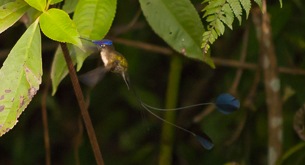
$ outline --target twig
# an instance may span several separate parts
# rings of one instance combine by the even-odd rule
[[[238,123],[236,128],[233,129],[236,130],[232,133],[231,137],[227,140],[226,139],[225,145],[229,146],[239,138],[243,129],[245,126],[247,119],[247,112],[244,112],[243,116],[242,117],[239,121],[239,123]]]
[[[99,147],[95,132],[91,121],[84,98],[76,73],[73,63],[69,54],[69,52],[66,44],[64,43],[60,43],[66,62],[68,67],[69,73],[72,83],[75,94],[77,98],[78,103],[80,108],[83,119],[89,138],[94,154],[96,161],[98,165],[104,165],[104,162]]]
[[[173,55],[175,51],[169,48],[151,44],[142,42],[136,41],[120,38],[110,38],[115,42],[129,46],[134,47],[145,50],[149,51],[166,55]],[[243,63],[239,61],[235,60],[225,59],[214,57],[212,57],[213,60],[215,64],[221,66],[225,66],[229,67],[246,69],[251,70],[256,70],[258,69],[258,65],[257,64],[249,63]],[[296,75],[305,75],[305,70],[295,68],[295,69],[284,67],[279,67],[278,70],[281,73]]]
[[[226,142],[226,145],[229,145],[236,141],[240,135],[245,125],[247,117],[247,112],[246,112],[243,117],[241,121],[237,126],[231,136]],[[242,63],[244,63],[247,55],[247,51],[249,38],[249,26],[247,25],[243,36],[242,43],[242,48],[241,52],[240,61]],[[239,85],[243,71],[242,67],[241,69],[240,67],[236,72],[235,78],[231,87],[228,91],[234,95],[238,94],[237,93],[237,88]]]
[[[44,138],[45,151],[46,161],[46,165],[51,165],[51,157],[49,133],[48,127],[47,112],[47,107],[46,103],[48,91],[50,86],[50,79],[48,76],[47,81],[46,86],[45,86],[42,94],[41,103],[42,117]]]
[[[145,50],[149,51],[163,54],[167,55],[171,55],[175,52],[173,50],[169,48],[156,45],[151,44],[138,41],[136,41],[120,38],[111,38],[113,41],[118,43],[123,44],[127,46],[130,46]]]
[[[205,108],[202,112],[194,117],[193,122],[195,123],[199,123],[203,118],[207,116],[212,112],[214,111],[215,107],[213,104],[211,104]]]
[[[245,61],[247,54],[248,43],[249,33],[249,27],[247,24],[246,29],[243,36],[242,43],[242,47],[240,59],[240,63],[245,63]],[[243,72],[243,68],[238,68],[238,70],[236,72],[235,78],[231,87],[229,91],[234,95],[237,93],[237,88],[239,85],[241,77]]]
[[[244,101],[243,107],[248,108],[251,110],[254,110],[253,98],[255,97],[257,89],[257,87],[260,81],[261,72],[258,69],[255,74],[253,82],[251,87],[245,100]]]

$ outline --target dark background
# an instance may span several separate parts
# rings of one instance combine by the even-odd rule
[[[202,113],[206,107],[177,112],[177,124],[192,130],[203,130],[210,135],[216,145],[212,151],[204,150],[193,137],[179,130],[175,131],[173,164],[221,164],[236,162],[240,164],[267,164],[268,144],[266,96],[263,81],[261,76],[254,96],[250,104],[245,106],[244,102],[253,84],[255,72],[253,69],[244,69],[237,90],[233,93],[242,103],[240,110],[230,115],[226,115],[213,111],[201,119],[199,123],[192,123],[193,119]],[[90,105],[89,110],[105,163],[109,165],[146,164],[157,164],[159,155],[161,130],[162,122],[144,111],[133,96],[127,89],[124,82],[120,76],[109,72],[100,83],[90,93]],[[243,20],[241,27],[236,20],[232,30],[226,29],[224,36],[220,37],[211,48],[211,55],[222,62],[215,62],[217,68],[214,70],[204,63],[180,56],[183,62],[178,100],[178,106],[184,106],[202,102],[211,102],[221,93],[230,91],[237,71],[240,66],[224,66],[231,60],[239,60],[243,43],[242,39],[248,27],[249,33],[246,62],[257,66],[259,49],[255,28],[250,13],[249,20]],[[51,96],[49,87],[47,99],[48,118],[52,164],[96,164],[86,132],[81,123],[80,112],[69,77],[61,83],[55,96]],[[0,164],[45,164],[45,153],[41,109],[42,94],[47,87],[51,64],[57,44],[43,36],[43,67],[44,71],[43,82],[39,91],[30,104],[20,117],[17,126],[0,138]],[[273,38],[278,64],[282,67],[300,69],[304,68],[305,37],[304,2],[297,0],[285,1],[282,10],[278,1],[269,1],[268,8],[271,18]],[[149,51],[127,45],[121,42],[115,42],[116,49],[124,55],[129,63],[129,72],[132,82],[141,98],[151,105],[158,107],[164,107],[171,56],[153,51]],[[138,1],[134,0],[118,1],[117,12],[113,25],[107,37],[112,38],[121,38],[171,48],[152,31],[142,14],[130,29],[124,29],[135,16],[140,9]],[[281,85],[281,96],[283,100],[283,116],[284,120],[283,153],[287,152],[290,148],[302,142],[293,129],[293,118],[296,111],[304,104],[305,94],[305,79],[303,75],[280,73]],[[10,50],[26,29],[23,23],[19,22],[0,35],[0,59],[3,63]],[[305,149],[294,152],[286,162],[294,164],[305,162],[303,153]],[[89,58],[85,63],[81,73],[100,65],[99,58]],[[199,1],[192,0],[199,12],[202,7]],[[163,113],[155,112],[160,115]]]

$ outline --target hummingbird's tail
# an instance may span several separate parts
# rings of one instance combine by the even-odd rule
[[[204,148],[209,150],[213,148],[214,145],[211,139],[208,135],[203,132],[202,131],[202,136],[200,136],[191,131],[184,128],[166,120],[154,113],[151,109],[158,110],[167,110],[165,109],[161,109],[153,107],[143,102],[142,100],[137,94],[131,83],[127,74],[127,72],[126,72],[122,74],[124,80],[129,90],[131,90],[131,91],[141,106],[148,112],[152,115],[156,117],[156,118],[181,130],[194,136]],[[175,110],[173,109],[168,109],[171,110]],[[179,109],[174,109],[177,110]],[[198,104],[197,106],[199,106]]]
[[[129,77],[127,72],[123,72],[122,75],[123,78],[126,85],[128,89],[129,91],[130,89],[130,82]]]

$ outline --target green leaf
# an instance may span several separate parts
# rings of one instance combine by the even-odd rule
[[[12,49],[0,70],[0,79],[1,83],[0,90],[0,137],[14,127],[17,122],[20,115],[30,102],[38,90],[41,83],[42,70],[41,49],[41,39],[38,20],[30,26],[18,41]]]
[[[26,2],[31,6],[36,9],[40,11],[44,11],[46,8],[46,0],[23,0]]]
[[[251,1],[249,0],[240,0],[240,2],[242,6],[246,13],[246,18],[248,18],[250,12],[251,6]]]
[[[21,18],[21,17],[29,8],[29,7],[25,2],[21,0],[18,0],[14,2],[10,2],[0,6],[0,33],[1,33],[10,27],[17,21]]]
[[[62,50],[60,46],[58,46],[57,50],[56,50],[52,64],[51,74],[52,86],[52,95],[54,95],[57,90],[57,88],[59,84],[65,77],[68,73],[67,65],[66,64]],[[70,54],[73,54],[72,47],[72,45],[68,44],[68,47]],[[75,63],[75,56],[71,56],[73,63],[74,65]]]
[[[63,1],[64,0],[49,0],[49,4],[55,4]],[[65,2],[66,2],[66,1],[65,0]]]
[[[261,10],[262,8],[262,0],[254,0],[258,5],[260,8]]]
[[[73,18],[73,20],[76,24],[78,30],[82,37],[86,37],[91,39],[98,40],[102,39],[108,32],[112,24],[116,11],[116,7],[117,1],[115,0],[102,0],[104,1],[96,0],[81,0],[77,4]]]
[[[60,47],[58,47],[55,53],[54,58],[52,64],[51,71],[52,89],[52,95],[54,95],[56,93],[58,86],[62,80],[66,77],[68,73],[68,69],[66,64],[62,50]],[[91,52],[88,52],[84,53],[83,51],[76,47],[70,44],[68,44],[68,47],[71,58],[74,65],[81,59],[78,58],[84,59],[84,58],[89,56]],[[82,63],[79,63],[77,70],[78,71],[81,69]],[[86,56],[84,57],[81,56]]]
[[[75,11],[76,5],[77,5],[79,0],[65,0],[64,4],[62,8],[63,10],[70,14],[71,13]]]
[[[209,3],[202,11],[210,10],[211,9],[216,7],[221,6],[227,1],[225,0],[216,0],[210,1],[212,0],[208,0],[203,2],[204,3],[210,2]]]
[[[78,47],[82,48],[82,45],[79,36],[79,34],[74,23],[70,18],[68,14],[62,10],[57,9],[53,8],[43,13],[40,17],[40,26],[42,31],[45,35],[51,39],[56,41],[63,42],[71,43],[78,46]]]
[[[210,9],[206,9],[206,8],[202,11],[206,11],[205,12],[202,18],[205,18],[206,16],[214,14],[220,11],[221,11],[222,6],[218,6]]]
[[[204,59],[202,50],[200,46],[202,37],[200,34],[204,33],[204,29],[198,14],[194,7],[189,0],[153,0],[155,1],[147,0],[140,0],[140,4],[144,14],[148,22],[154,31],[164,40],[175,50],[191,58],[202,60]],[[214,64],[207,60],[205,62],[210,62],[208,63],[211,67]]]
[[[207,16],[206,21],[208,22],[212,22],[216,20],[217,19],[217,15],[214,14],[212,15]]]
[[[238,20],[241,25],[242,17],[241,19],[242,11],[242,10],[239,0],[227,0],[227,1],[229,4],[235,16]]]
[[[0,5],[3,5],[10,2],[14,2],[14,0],[0,0]]]
[[[225,30],[225,26],[223,24],[220,20],[221,19],[217,19],[215,22],[215,29],[218,35],[218,36],[223,35]]]
[[[234,16],[233,12],[230,7],[229,4],[225,4],[224,6],[223,4],[222,10],[224,13],[224,15],[221,14],[220,17],[221,21],[225,23],[230,29],[233,29],[232,25],[234,20]]]
[[[282,0],[279,0],[280,4],[281,9],[283,5],[282,3]]]

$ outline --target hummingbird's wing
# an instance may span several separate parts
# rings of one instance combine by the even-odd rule
[[[97,83],[104,77],[105,73],[107,73],[109,70],[104,67],[99,67],[97,68],[92,70],[84,74],[79,76],[79,80],[84,84],[92,88],[92,87],[96,86]]]

